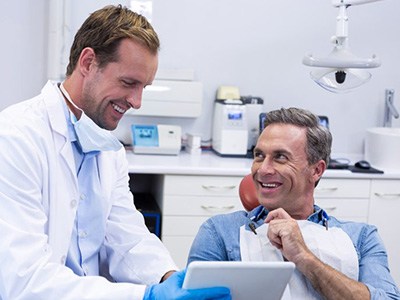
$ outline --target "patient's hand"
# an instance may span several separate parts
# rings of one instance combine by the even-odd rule
[[[276,247],[281,250],[282,254],[286,259],[295,263],[301,262],[305,257],[309,255],[313,255],[306,245],[297,222],[295,219],[291,218],[287,212],[281,208],[274,210],[269,212],[265,222],[269,224],[267,235],[272,245]]]

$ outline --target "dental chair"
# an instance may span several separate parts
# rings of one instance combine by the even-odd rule
[[[249,211],[253,209],[259,205],[256,189],[255,185],[253,181],[252,174],[248,174],[242,179],[239,185],[239,194],[242,204],[247,211]]]

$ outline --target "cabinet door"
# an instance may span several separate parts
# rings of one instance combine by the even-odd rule
[[[163,211],[164,215],[176,215],[199,216],[212,216],[217,214],[234,212],[235,211],[244,209],[242,204],[237,196],[230,196],[226,197],[220,196],[213,196],[203,195],[205,196],[175,195],[176,196],[165,195],[164,198],[165,202],[164,204]]]
[[[368,212],[370,192],[370,179],[329,179],[323,178],[314,191],[315,203],[326,211],[330,215],[334,216],[339,219],[344,220],[364,222],[368,222]]]
[[[330,215],[342,220],[368,223],[368,208],[369,198],[331,198],[333,199],[325,198],[321,198],[316,200],[316,204],[326,211]]]
[[[238,197],[238,189],[240,182],[243,177],[229,176],[207,176],[189,175],[185,176],[181,175],[166,175],[164,181],[164,195],[170,195],[213,196],[229,196]]]
[[[377,226],[379,234],[380,234],[387,249],[391,273],[399,287],[400,284],[400,245],[398,237],[400,226],[397,221],[399,216],[400,206],[400,180],[373,180],[371,192],[371,200],[369,214],[369,223]]]
[[[206,219],[216,214],[227,213],[244,209],[240,201],[238,189],[242,177],[232,176],[214,176],[192,175],[185,176],[181,175],[165,175],[164,182],[162,212],[163,210],[162,239],[178,266],[181,268],[185,267],[187,258],[191,244],[201,225]]]
[[[315,190],[314,194],[316,198],[369,198],[370,194],[370,179],[332,179],[322,178]]]

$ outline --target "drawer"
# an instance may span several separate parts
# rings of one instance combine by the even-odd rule
[[[341,220],[357,221],[366,222],[368,221],[369,199],[367,198],[363,199],[359,198],[352,198],[348,199],[344,198],[338,199],[320,198],[315,200],[316,204],[325,210],[328,214],[333,216]]]
[[[166,175],[164,181],[164,195],[191,195],[214,196],[218,195],[225,196],[238,196],[238,188],[241,181],[243,177],[215,176],[202,176],[190,175],[186,176],[176,175]]]
[[[371,195],[372,197],[376,197],[382,199],[395,199],[400,200],[400,180],[374,180],[372,184],[372,186],[371,191],[372,191]]]
[[[316,199],[325,198],[369,198],[370,194],[370,179],[326,179],[322,178],[317,187],[315,188],[314,195]]]
[[[170,236],[194,236],[197,234],[198,230],[203,223],[209,218],[207,217],[199,217],[177,216],[164,216],[163,221],[162,234]]]
[[[165,195],[163,209],[163,215],[175,215],[198,216],[211,216],[217,214],[234,212],[235,211],[244,209],[238,195],[233,195],[229,197],[225,197],[205,196],[171,196]]]

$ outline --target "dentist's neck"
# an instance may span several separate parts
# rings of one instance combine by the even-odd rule
[[[66,83],[64,80],[64,82],[60,84],[60,90],[68,107],[78,120],[80,119],[82,112],[81,110],[76,107],[76,105],[71,97],[67,87],[66,88]]]

